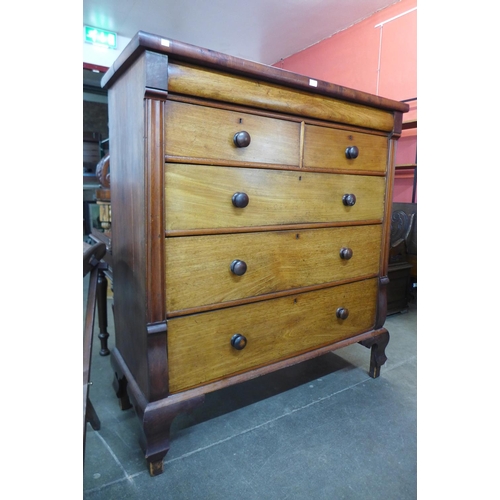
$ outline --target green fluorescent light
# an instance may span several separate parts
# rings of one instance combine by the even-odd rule
[[[117,34],[112,32],[89,26],[85,26],[85,42],[100,46],[116,49],[117,43]]]

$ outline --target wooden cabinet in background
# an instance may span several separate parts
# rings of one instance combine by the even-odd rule
[[[399,144],[400,148],[397,162],[395,166],[395,194],[392,211],[392,221],[389,262],[388,314],[408,311],[410,301],[416,300],[417,272],[417,246],[416,241],[417,229],[416,225],[417,207],[417,122],[416,113],[417,97],[403,101],[410,104],[410,114],[415,118],[402,122],[402,137]],[[408,183],[411,179],[411,194]]]
[[[152,476],[161,472],[168,448],[170,426],[176,415],[203,403],[205,394],[357,342],[371,349],[370,375],[378,378],[389,338],[385,328],[387,272],[395,146],[408,105],[139,31],[103,79],[109,99],[114,300],[116,347],[112,354],[116,390],[123,409],[134,405],[143,429],[143,448]]]
[[[390,246],[388,271],[389,285],[387,290],[388,314],[392,314],[400,312],[406,312],[413,297],[413,285],[416,287],[417,271],[416,265],[417,259],[417,203],[393,203],[392,208]]]

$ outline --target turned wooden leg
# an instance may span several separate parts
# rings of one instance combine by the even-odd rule
[[[204,402],[205,396],[200,395],[191,399],[169,404],[168,399],[160,403],[151,403],[147,405],[142,417],[142,435],[140,443],[145,455],[151,477],[163,473],[163,460],[167,453],[170,447],[170,431],[171,425],[175,417],[181,413],[185,413],[190,411]]]
[[[387,330],[383,333],[360,342],[363,345],[368,348],[371,348],[370,367],[369,373],[370,377],[375,378],[379,377],[380,373],[381,366],[386,362],[387,358],[385,354],[385,349],[389,342],[389,334]]]
[[[110,354],[108,347],[108,343],[109,334],[107,331],[108,322],[107,321],[107,280],[105,275],[103,269],[99,269],[98,273],[97,294],[97,304],[99,328],[100,332],[98,336],[101,343],[100,356],[106,356]]]

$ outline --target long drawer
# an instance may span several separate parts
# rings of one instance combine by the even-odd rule
[[[291,289],[378,274],[382,231],[381,224],[376,225],[317,229],[167,238],[165,243],[167,296],[167,311],[172,312],[211,304],[215,304]]]
[[[255,107],[261,109],[307,117],[388,132],[392,131],[394,124],[394,118],[392,112],[376,108],[303,91],[227,73],[215,71],[211,69],[191,66],[186,64],[168,64],[168,82],[169,92],[200,97],[218,101]]]
[[[167,163],[165,167],[165,218],[167,231],[217,228],[228,228],[307,223],[362,221],[382,221],[384,206],[385,177],[357,175],[352,175],[245,168],[237,168]],[[234,207],[233,198],[236,193],[243,193],[249,198],[245,208]],[[344,204],[345,195],[355,195],[355,205],[349,206]]]
[[[351,170],[362,170],[370,172],[385,172],[386,168],[388,151],[387,138],[383,136],[374,135],[311,125],[305,125],[305,132],[303,167],[308,168],[342,169]]]
[[[295,166],[299,166],[300,124],[295,122],[191,104],[171,101],[167,101],[166,106],[165,133],[166,155],[190,158],[200,158],[218,161],[222,160]],[[237,134],[241,134],[238,141],[233,140]],[[245,140],[250,141],[247,146]]]
[[[368,330],[374,326],[376,310],[377,278],[345,285],[214,311],[171,319],[168,324],[169,388],[172,393],[205,384],[225,377],[297,355],[319,347],[328,345]],[[240,351],[230,344],[235,335],[243,335],[247,345]],[[337,311],[340,307],[349,312],[346,319],[337,318]]]

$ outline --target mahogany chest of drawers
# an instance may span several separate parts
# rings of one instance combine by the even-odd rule
[[[139,32],[103,78],[103,86],[108,89],[110,142],[114,299],[116,346],[112,354],[116,391],[123,409],[134,405],[143,429],[143,448],[152,476],[161,472],[168,448],[170,426],[176,415],[200,404],[207,393],[357,342],[371,348],[370,375],[376,378],[386,358],[384,351],[390,337],[385,327],[388,248],[395,146],[408,105],[150,34]]]

